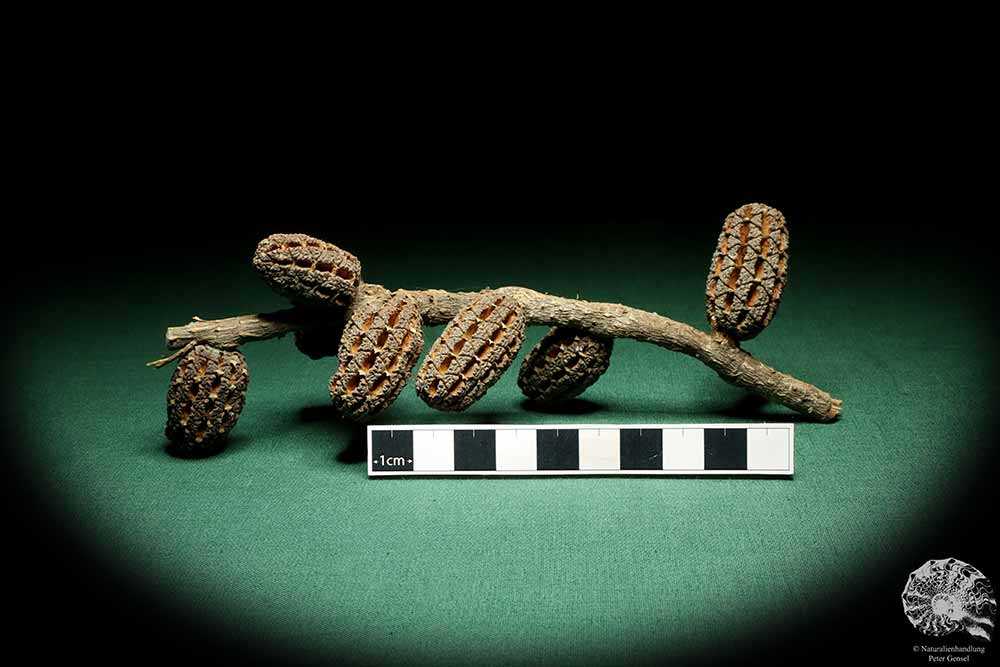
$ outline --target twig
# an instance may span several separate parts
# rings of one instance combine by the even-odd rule
[[[303,326],[314,320],[317,324],[321,322],[322,313],[312,312],[304,309],[293,308],[264,314],[245,315],[216,320],[205,320],[196,316],[188,325],[167,328],[166,336],[166,346],[171,349],[185,346],[194,341],[206,343],[221,349],[234,349],[245,343],[282,336]]]
[[[145,363],[147,367],[154,367],[159,368],[173,361],[188,352],[197,344],[197,340],[193,339],[185,345],[178,351],[166,357]]]
[[[819,388],[769,367],[739,347],[738,343],[724,336],[713,335],[660,315],[618,304],[590,302],[544,294],[524,287],[502,287],[495,290],[516,297],[523,305],[527,324],[562,326],[580,329],[599,335],[644,341],[697,358],[715,371],[727,382],[757,393],[819,421],[832,421],[840,415],[842,402]],[[267,314],[246,315],[218,320],[197,321],[166,330],[167,348],[184,348],[196,341],[222,348],[234,348],[244,343],[277,337],[298,329],[322,325],[330,315],[320,310],[294,308]],[[417,303],[425,325],[435,325],[449,322],[477,293],[433,290],[402,290]],[[370,300],[384,298],[389,292],[381,285],[361,284],[352,306],[357,309]]]

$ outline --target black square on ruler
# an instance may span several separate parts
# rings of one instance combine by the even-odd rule
[[[413,433],[409,430],[375,430],[371,432],[372,442],[372,471],[413,471]]]
[[[537,470],[579,470],[579,432],[574,429],[541,429],[536,431],[537,453]]]
[[[747,470],[747,436],[746,429],[737,428],[733,429],[714,428],[716,429],[704,429],[704,461],[706,470]]]
[[[620,466],[622,470],[663,470],[663,434],[662,429],[621,429],[620,434]]]
[[[488,429],[481,430],[454,430],[454,462],[456,471],[465,470],[493,471],[496,467],[496,438],[495,431]]]

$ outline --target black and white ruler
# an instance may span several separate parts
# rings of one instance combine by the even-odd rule
[[[368,476],[529,475],[736,475],[789,476],[793,474],[794,424],[673,424],[669,425],[574,425],[563,427],[532,425],[407,425],[368,427]]]

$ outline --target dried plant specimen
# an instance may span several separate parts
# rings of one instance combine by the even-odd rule
[[[597,381],[609,367],[613,346],[613,338],[590,334],[579,330],[563,327],[553,327],[528,353],[521,365],[517,382],[525,396],[539,402],[557,402],[575,397]]]
[[[200,455],[214,453],[222,448],[228,435],[236,423],[244,405],[248,383],[248,369],[243,355],[237,351],[225,351],[206,345],[196,345],[181,358],[173,374],[167,396],[167,410],[168,416],[165,433],[176,452],[187,455]]]
[[[334,245],[303,234],[274,234],[260,242],[253,257],[252,264],[263,280],[277,292],[297,305],[318,307],[337,306],[345,307],[349,305],[360,283],[361,266],[358,258]]]
[[[335,405],[343,416],[355,420],[370,419],[385,409],[393,402],[407,382],[423,347],[423,337],[421,316],[413,301],[403,294],[396,294],[383,299],[367,303],[355,310],[345,328],[338,354],[340,365],[330,382],[330,395]]]
[[[654,313],[615,303],[601,303],[565,298],[514,285],[474,292],[451,292],[438,289],[394,290],[361,281],[359,259],[331,244],[300,234],[273,234],[259,244],[253,265],[267,283],[294,302],[292,309],[206,321],[198,318],[185,325],[167,328],[167,345],[174,353],[149,364],[160,368],[205,343],[221,350],[233,350],[242,345],[294,333],[299,350],[316,359],[338,354],[340,364],[329,385],[332,400],[345,417],[361,420],[374,418],[398,396],[422,350],[422,326],[448,325],[427,356],[417,376],[416,393],[434,409],[462,411],[479,399],[512,363],[523,341],[524,329],[531,324],[555,327],[527,356],[517,379],[524,393],[539,401],[554,401],[578,395],[607,369],[615,337],[643,341],[696,358],[726,381],[777,402],[818,421],[833,421],[840,416],[842,401],[815,386],[772,368],[741,348],[740,342],[756,336],[774,318],[787,278],[788,234],[783,214],[765,204],[747,204],[727,216],[712,262],[705,292],[711,333]],[[345,310],[352,315],[341,336]]]
[[[463,410],[482,397],[512,363],[523,343],[525,324],[522,307],[513,297],[495,293],[486,293],[471,301],[458,312],[435,343],[421,367],[416,384],[417,394],[429,405],[439,410],[452,411]]]
[[[784,216],[778,210],[762,204],[753,203],[743,206],[727,216],[712,261],[706,288],[706,305],[708,318],[713,330],[721,332],[737,340],[748,340],[760,333],[771,321],[777,310],[786,281],[788,262],[788,234]]]

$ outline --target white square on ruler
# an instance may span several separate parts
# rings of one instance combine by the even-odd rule
[[[787,470],[789,466],[789,432],[787,428],[747,428],[747,470]]]
[[[704,470],[704,430],[700,428],[663,428],[663,470]]]
[[[454,471],[454,433],[450,430],[413,430],[413,471]]]
[[[518,471],[525,470],[533,471],[537,469],[537,454],[536,431],[532,429],[521,430],[511,429],[497,429],[496,434],[496,470]]]
[[[579,470],[620,470],[620,432],[616,427],[608,429],[580,429],[579,434]]]

